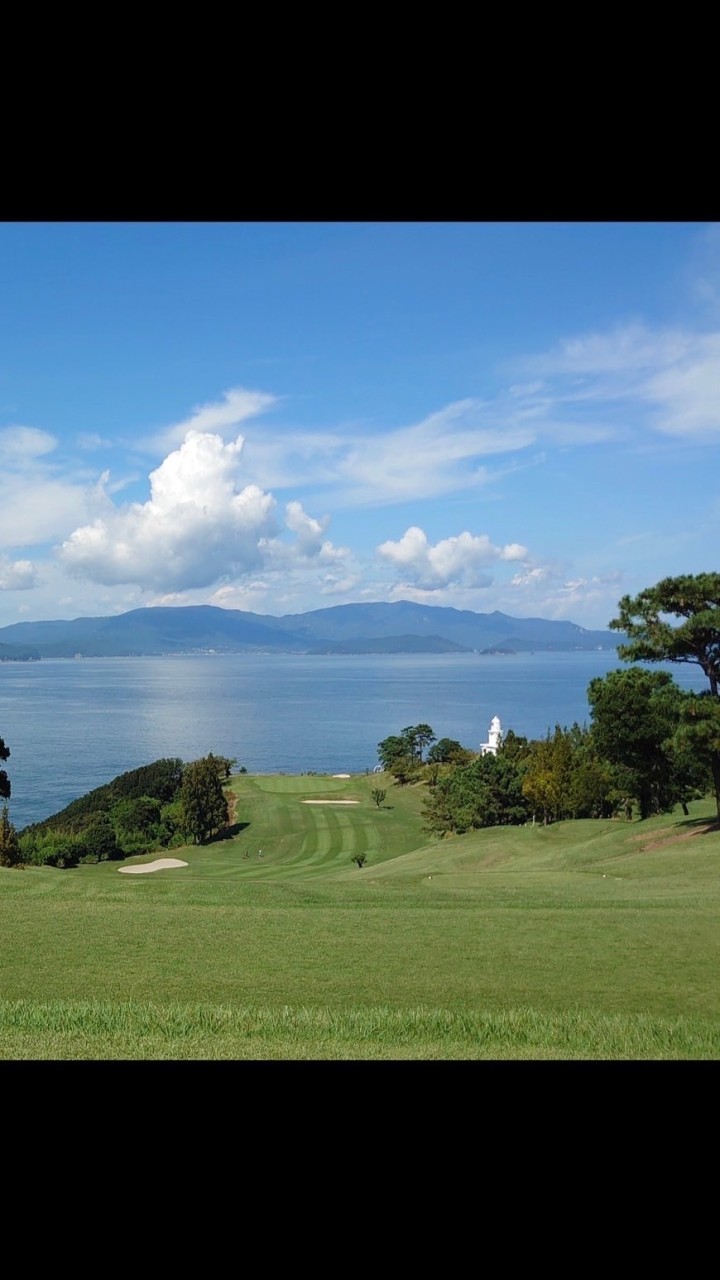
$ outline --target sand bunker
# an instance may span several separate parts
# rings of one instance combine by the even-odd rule
[[[338,778],[345,779],[350,778],[351,775],[348,773],[337,773],[332,775],[333,778]]]
[[[302,801],[302,803],[309,804],[337,804],[341,805],[356,804],[360,802],[355,799],[307,799]]]
[[[120,872],[128,874],[141,874],[154,872],[163,869],[168,869],[189,866],[187,862],[171,858],[162,858],[148,864],[117,868]]]

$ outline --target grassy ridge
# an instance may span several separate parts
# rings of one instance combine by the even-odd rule
[[[189,866],[145,876],[122,876],[114,863],[62,872],[47,868],[0,872],[0,1057],[262,1058],[718,1057],[720,942],[720,833],[706,830],[713,806],[697,802],[690,813],[641,822],[591,821],[487,830],[445,840],[428,840],[421,828],[422,787],[397,788],[376,777],[243,777],[231,781],[237,800],[235,835],[206,846],[174,850]],[[358,799],[355,805],[306,805],[306,798]],[[387,786],[386,803],[379,810],[369,795],[375,785]],[[368,864],[360,871],[350,861],[354,851],[367,852]]]

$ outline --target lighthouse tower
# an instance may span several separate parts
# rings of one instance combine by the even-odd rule
[[[480,755],[491,754],[496,755],[502,740],[502,731],[500,718],[496,715],[492,718],[488,734],[488,742],[479,745]]]

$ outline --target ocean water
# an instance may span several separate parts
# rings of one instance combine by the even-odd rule
[[[51,815],[78,796],[124,772],[167,755],[189,761],[211,752],[237,758],[251,773],[363,772],[375,768],[378,741],[420,721],[431,725],[437,737],[454,738],[473,750],[486,740],[491,717],[499,714],[504,730],[539,738],[556,725],[590,722],[586,693],[589,680],[623,666],[614,651],[505,655],[189,655],[165,657],[49,660],[32,663],[0,663],[0,734],[12,753],[5,767],[13,784],[9,815],[18,828]],[[706,681],[697,668],[681,664],[666,667],[683,688],[703,690]]]

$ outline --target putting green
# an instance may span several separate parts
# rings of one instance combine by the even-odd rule
[[[297,795],[301,794],[318,795],[336,792],[341,792],[347,788],[348,779],[335,779],[331,777],[322,775],[302,775],[298,776],[276,775],[253,775],[252,782],[259,791],[281,795]]]

